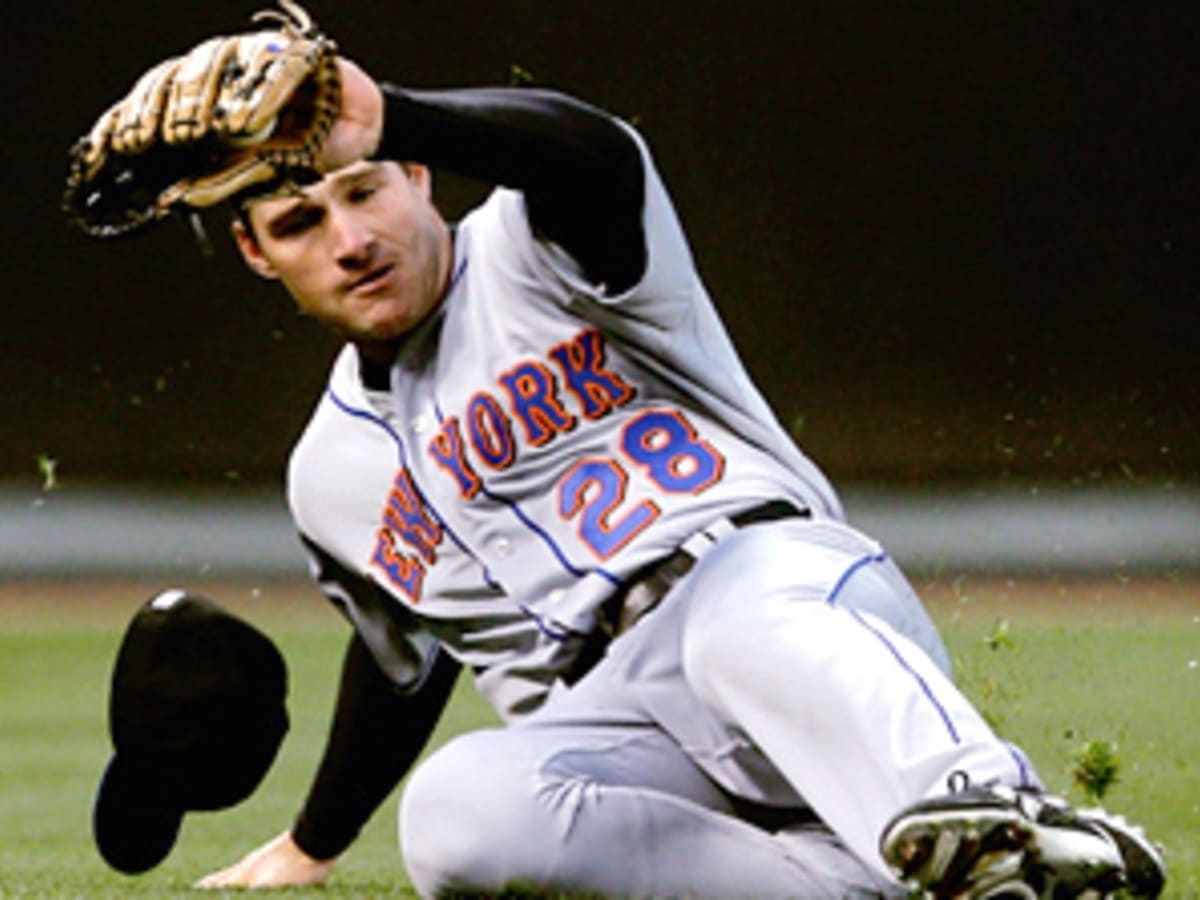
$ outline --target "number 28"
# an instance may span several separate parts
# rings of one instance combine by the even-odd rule
[[[629,474],[621,459],[588,457],[581,460],[571,467],[559,485],[559,512],[566,520],[579,519],[578,530],[583,543],[600,559],[608,559],[653,522],[661,512],[659,506],[647,498],[632,505],[625,503]],[[659,489],[668,494],[698,494],[720,479],[724,468],[724,458],[707,442],[698,437],[693,427],[682,414],[673,411],[649,410],[630,420],[621,434],[621,449],[625,460],[642,470]]]

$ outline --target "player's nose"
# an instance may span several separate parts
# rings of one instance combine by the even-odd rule
[[[335,258],[340,266],[349,270],[357,270],[371,264],[375,247],[375,239],[370,229],[350,212],[342,210],[330,210],[329,221]]]

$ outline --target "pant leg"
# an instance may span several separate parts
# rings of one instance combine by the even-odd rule
[[[886,872],[876,846],[882,826],[900,809],[926,796],[944,792],[950,772],[962,769],[976,779],[1023,783],[1035,778],[1021,755],[999,738],[950,680],[942,643],[902,574],[874,543],[836,522],[789,522],[743,530],[718,544],[677,588],[688,593],[683,641],[684,674],[692,688],[722,719],[744,730],[833,831],[864,861]]]
[[[666,896],[842,898],[876,896],[877,879],[827,831],[795,832],[779,838],[734,817],[726,798],[665,733],[652,726],[569,724],[557,722],[470,733],[457,738],[431,756],[413,775],[401,803],[400,830],[403,853],[412,883],[424,897],[458,893],[498,893],[513,887],[549,893],[618,896]]]

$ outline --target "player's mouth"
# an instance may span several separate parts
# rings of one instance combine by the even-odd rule
[[[395,264],[389,263],[372,269],[359,278],[349,283],[346,293],[370,294],[382,289],[389,284],[390,278],[395,269]]]

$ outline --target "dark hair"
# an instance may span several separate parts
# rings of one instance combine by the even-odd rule
[[[249,208],[249,204],[245,202],[244,198],[234,198],[229,204],[233,218],[242,225],[245,231],[252,240],[257,240],[255,231],[251,219]]]

